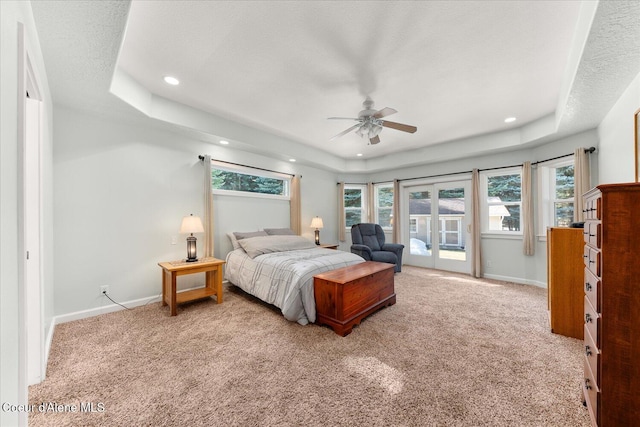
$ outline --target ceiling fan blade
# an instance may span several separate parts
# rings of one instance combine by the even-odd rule
[[[370,138],[370,144],[374,145],[379,143],[380,141],[380,139],[378,135],[377,135],[372,138]]]
[[[383,117],[385,117],[396,113],[398,112],[394,109],[387,107],[386,107],[382,109],[373,114],[372,117],[379,119]]]
[[[362,125],[359,123],[357,124],[352,126],[340,133],[330,138],[330,142],[331,141],[340,137],[348,133]]]
[[[326,119],[333,120],[360,120],[359,118],[355,118],[339,117],[330,117]]]
[[[415,133],[417,131],[417,127],[409,125],[394,122],[386,121],[382,121],[382,126],[395,129],[398,130],[411,133]]]

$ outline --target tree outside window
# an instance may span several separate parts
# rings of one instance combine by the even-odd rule
[[[488,214],[488,231],[511,232],[519,232],[521,229],[521,195],[522,191],[521,180],[521,172],[515,173],[486,174],[486,179]]]
[[[289,198],[289,194],[291,177],[283,174],[218,161],[212,161],[212,170],[211,174],[212,182],[212,190],[215,192],[227,192],[250,196]]]
[[[383,185],[377,185],[375,193],[376,202],[375,206],[376,210],[376,222],[384,229],[391,229],[392,225],[391,221],[393,210],[393,186],[388,184]]]
[[[563,227],[569,227],[573,221],[574,215],[574,164],[555,168],[555,177],[553,210],[554,226]]]
[[[364,208],[363,188],[351,187],[345,187],[344,192],[344,199],[345,221],[346,228],[350,228],[353,225],[363,222]]]

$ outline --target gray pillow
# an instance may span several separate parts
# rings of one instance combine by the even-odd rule
[[[250,238],[239,240],[239,244],[251,258],[264,254],[276,252],[281,252],[305,249],[312,249],[317,247],[314,242],[308,240],[300,236],[281,235],[283,236],[267,236]]]
[[[294,231],[289,228],[265,228],[264,231],[269,235],[297,235]]]
[[[231,232],[227,234],[232,244],[234,250],[241,248],[241,247],[237,241],[242,239],[260,236],[267,236],[266,232],[262,231],[257,231],[253,232]]]
[[[237,240],[241,240],[247,238],[263,236],[267,236],[268,234],[264,231],[256,231],[252,232],[235,232],[233,233]]]

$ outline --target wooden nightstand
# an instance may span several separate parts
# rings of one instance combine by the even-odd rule
[[[163,262],[158,264],[162,269],[162,306],[170,305],[170,316],[177,316],[176,305],[182,303],[216,295],[218,305],[223,302],[222,278],[223,274],[223,266],[225,261],[210,257],[193,262],[179,261]],[[176,280],[178,276],[197,273],[205,272],[206,278],[204,287],[178,293],[176,291]]]
[[[332,249],[337,250],[339,245],[340,244],[320,244],[319,247],[324,248]]]

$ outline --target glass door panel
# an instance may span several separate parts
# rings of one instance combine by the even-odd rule
[[[409,242],[409,250],[407,264],[428,267],[433,267],[432,236],[431,203],[432,186],[416,186],[409,188],[408,195],[408,214],[407,228],[403,234]]]
[[[466,213],[465,200],[465,192],[463,187],[456,187],[454,188],[440,189],[438,192],[439,239],[439,258],[466,261],[465,242],[465,237],[462,231]]]

